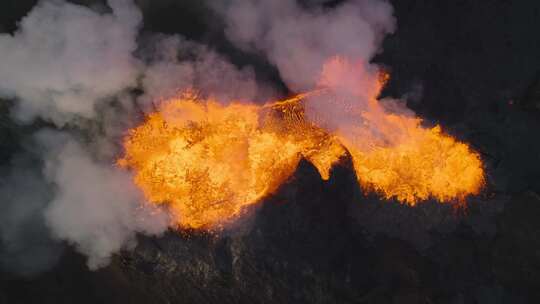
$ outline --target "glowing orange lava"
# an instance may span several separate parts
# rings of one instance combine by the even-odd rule
[[[395,198],[407,204],[414,205],[419,201],[434,198],[441,202],[462,201],[466,196],[479,193],[484,184],[484,173],[480,156],[466,145],[443,133],[440,126],[426,128],[421,126],[422,121],[403,106],[398,106],[389,101],[386,108],[377,98],[381,90],[389,78],[388,74],[379,72],[370,74],[361,64],[354,65],[347,61],[339,58],[334,58],[325,65],[319,85],[328,89],[319,97],[331,107],[346,108],[352,117],[339,121],[335,129],[331,130],[352,155],[354,167],[360,184],[365,190],[375,191],[388,199]],[[324,124],[324,117],[320,123],[315,116],[314,121],[319,124]]]
[[[201,98],[189,91],[162,104],[156,112],[149,115],[143,124],[129,131],[124,141],[125,156],[117,162],[123,167],[132,169],[135,174],[134,181],[142,190],[149,202],[168,205],[176,225],[185,228],[201,228],[210,229],[221,226],[240,215],[247,206],[255,203],[278,188],[294,172],[300,159],[304,157],[315,165],[324,179],[328,179],[332,166],[349,151],[358,180],[363,189],[376,192],[387,198],[394,198],[411,205],[433,197],[441,202],[461,200],[469,195],[478,193],[483,186],[484,174],[480,157],[466,145],[443,133],[440,127],[426,128],[421,126],[421,120],[408,113],[382,106],[377,97],[388,76],[365,70],[340,59],[333,59],[324,67],[319,90],[262,106],[242,103],[222,104],[215,100]]]
[[[148,201],[159,204],[168,204],[178,225],[185,228],[213,228],[225,223],[239,215],[245,206],[255,203],[262,197],[273,191],[292,174],[302,156],[318,164],[323,178],[328,178],[330,167],[345,151],[339,143],[326,133],[306,123],[297,124],[294,118],[299,113],[290,102],[285,101],[280,105],[263,107],[236,103],[224,106],[213,100],[202,100],[190,93],[164,103],[159,111],[149,115],[144,124],[130,131],[124,143],[126,155],[118,164],[135,170],[135,182],[143,191]]]

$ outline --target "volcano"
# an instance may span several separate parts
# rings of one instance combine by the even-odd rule
[[[524,303],[540,302],[540,223],[540,145],[534,136],[540,129],[539,95],[540,41],[535,33],[540,5],[534,1],[429,3],[425,1],[236,1],[146,1],[142,0],[28,1],[0,3],[0,303]]]

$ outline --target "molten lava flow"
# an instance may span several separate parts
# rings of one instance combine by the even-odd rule
[[[346,151],[342,144],[335,137],[314,124],[307,121],[305,117],[305,111],[303,101],[308,96],[320,93],[316,91],[311,93],[301,94],[285,100],[266,104],[262,109],[271,109],[265,113],[262,125],[265,130],[288,135],[300,148],[302,156],[311,162],[317,169],[324,180],[328,180],[332,166],[339,161]]]
[[[483,184],[483,172],[481,162],[477,154],[472,152],[467,145],[456,141],[448,135],[443,134],[439,126],[429,129],[424,129],[417,126],[409,133],[409,138],[394,146],[378,147],[366,151],[359,148],[353,143],[346,144],[353,157],[354,166],[360,183],[366,189],[381,193],[387,198],[394,197],[413,206],[420,200],[425,200],[432,197],[442,202],[456,199],[461,200],[471,194],[478,194]]]
[[[319,165],[323,177],[327,178],[331,166],[344,151],[340,144],[324,132],[304,122],[300,128],[293,117],[301,114],[292,103],[284,102],[275,107],[271,105],[263,107],[235,103],[225,106],[213,100],[202,100],[192,94],[185,94],[180,98],[165,102],[158,112],[149,115],[144,124],[130,131],[125,140],[125,157],[119,161],[120,165],[135,169],[135,182],[143,191],[148,201],[169,206],[177,225],[186,228],[215,228],[240,214],[245,206],[255,203],[263,196],[273,191],[292,174],[302,155]]]
[[[443,133],[440,127],[426,128],[421,125],[421,120],[395,102],[380,103],[377,98],[388,76],[371,69],[366,64],[354,65],[337,57],[329,61],[324,68],[318,90],[262,106],[237,103],[224,105],[214,100],[201,99],[190,91],[162,104],[158,111],[149,115],[144,123],[130,131],[124,142],[125,154],[118,164],[135,172],[134,182],[142,189],[148,201],[157,204],[166,204],[170,209],[176,225],[185,228],[203,228],[210,229],[221,226],[241,214],[245,207],[255,203],[264,196],[274,191],[293,173],[302,156],[313,163],[323,179],[328,179],[333,165],[349,152],[360,184],[365,190],[377,192],[388,199],[393,198],[411,205],[431,197],[441,201],[459,201],[471,194],[477,194],[483,185],[484,175],[480,157],[466,145]]]
[[[327,63],[323,70],[320,86],[327,88],[324,93],[309,102],[314,102],[312,119],[318,125],[326,125],[329,132],[333,132],[346,147],[352,156],[355,170],[360,184],[366,190],[376,191],[388,199],[395,198],[411,205],[431,197],[443,202],[448,201],[460,201],[468,195],[479,193],[484,183],[483,167],[479,155],[471,150],[466,144],[459,142],[442,132],[440,127],[427,128],[421,127],[421,120],[394,103],[389,102],[386,109],[377,98],[389,75],[372,73],[361,65],[353,65],[343,59],[335,58]],[[338,112],[325,117],[324,113],[338,108]]]

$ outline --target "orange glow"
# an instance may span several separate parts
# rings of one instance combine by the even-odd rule
[[[332,163],[338,160],[344,149],[327,134],[312,126],[298,130],[295,118],[300,112],[294,109],[294,104],[286,101],[278,106],[258,106],[235,103],[225,106],[213,100],[203,100],[190,93],[164,103],[158,112],[151,114],[142,125],[130,131],[124,142],[126,154],[119,162],[121,166],[132,168],[136,173],[134,181],[143,191],[148,201],[159,204],[168,204],[177,224],[184,228],[213,228],[229,221],[240,214],[245,206],[255,203],[262,197],[272,192],[292,174],[302,156],[319,165],[323,178],[327,178]],[[326,156],[320,156],[323,151]]]
[[[483,171],[481,162],[478,155],[470,150],[468,146],[455,140],[451,137],[442,133],[439,126],[429,129],[416,128],[410,132],[411,137],[396,146],[382,147],[375,148],[370,151],[363,151],[351,144],[347,146],[353,157],[354,166],[360,183],[364,189],[373,190],[380,193],[387,199],[394,197],[413,206],[419,201],[432,197],[442,202],[446,202],[454,200],[462,200],[468,195],[478,193],[483,185]]]
[[[377,98],[389,77],[387,73],[380,73],[365,81],[369,76],[368,72],[341,59],[335,58],[326,63],[320,85],[329,88],[322,97],[334,107],[345,107],[359,119],[342,121],[335,132],[337,137],[351,154],[358,180],[363,189],[377,192],[387,199],[394,198],[411,205],[433,197],[441,202],[462,201],[466,196],[479,193],[484,184],[484,173],[480,156],[466,145],[443,133],[439,126],[427,128],[421,126],[422,121],[403,107],[394,107],[393,111],[387,110]],[[353,86],[346,95],[342,93],[341,89],[343,75],[349,76],[361,72],[365,72],[354,78],[363,80],[363,85]],[[359,106],[357,99],[365,99],[363,106]]]
[[[235,102],[225,105],[211,99],[204,99],[191,92],[186,92],[177,98],[165,102],[139,126],[130,130],[124,141],[125,155],[117,164],[135,171],[134,181],[142,190],[149,202],[167,205],[173,216],[175,225],[183,228],[208,229],[219,227],[238,217],[249,206],[274,191],[292,175],[302,157],[313,163],[323,179],[328,180],[332,166],[349,152],[359,183],[364,190],[378,193],[388,199],[393,198],[411,205],[431,197],[443,202],[461,201],[468,195],[479,193],[484,183],[484,175],[480,156],[466,145],[443,133],[440,127],[426,128],[421,125],[421,120],[398,107],[386,107],[376,99],[389,76],[385,73],[369,72],[338,58],[329,61],[323,70],[318,90],[261,106]]]

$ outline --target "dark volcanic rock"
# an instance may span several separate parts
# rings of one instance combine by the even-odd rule
[[[55,269],[33,279],[21,280],[4,274],[0,293],[8,303],[96,303],[281,303],[285,302],[306,303],[526,303],[535,299],[535,286],[540,246],[536,239],[538,227],[534,220],[539,207],[537,198],[533,194],[512,199],[512,205],[497,215],[500,232],[492,236],[476,232],[467,221],[471,216],[459,217],[456,230],[439,234],[431,246],[421,250],[408,241],[379,234],[372,235],[349,214],[351,203],[364,206],[364,199],[352,188],[343,192],[341,183],[350,184],[350,171],[344,170],[327,182],[321,181],[315,168],[303,162],[296,176],[275,195],[264,201],[250,216],[250,221],[219,234],[172,231],[159,238],[140,237],[138,247],[115,257],[111,265],[97,272],[87,272],[82,257],[68,252]]]
[[[350,180],[353,176],[346,171],[325,184],[316,170],[310,163],[302,162],[295,177],[274,196],[265,201],[257,210],[253,210],[251,222],[234,227],[217,235],[170,232],[166,237],[157,239],[144,239],[133,253],[125,253],[133,275],[140,276],[140,269],[146,269],[146,273],[158,290],[173,282],[177,282],[175,294],[181,294],[182,298],[195,302],[236,303],[240,301],[247,303],[280,303],[292,301],[302,303],[329,303],[339,299],[352,302],[366,286],[352,284],[358,281],[357,272],[351,272],[351,268],[361,268],[362,259],[351,259],[351,253],[363,242],[357,241],[348,226],[347,203],[354,189],[337,192],[336,184],[353,185]]]
[[[540,213],[540,198],[536,193],[529,192],[514,198],[507,206],[504,213],[500,217],[498,221],[498,227],[499,233],[495,241],[493,251],[493,269],[496,279],[502,284],[520,292],[529,294],[534,297],[535,301],[540,301],[540,290],[538,290],[540,279],[540,227],[539,223]]]
[[[250,303],[451,303],[474,301],[485,303],[495,291],[510,301],[520,300],[519,296],[500,287],[508,285],[494,274],[493,258],[496,234],[474,220],[477,213],[483,218],[507,217],[506,213],[499,214],[502,202],[492,199],[484,204],[494,203],[492,207],[479,207],[497,211],[490,213],[472,208],[468,215],[458,215],[450,209],[433,207],[425,209],[405,207],[386,209],[387,203],[361,196],[354,183],[354,176],[345,164],[336,168],[330,180],[324,183],[313,166],[303,161],[294,177],[275,195],[267,199],[252,213],[250,222],[232,228],[219,234],[197,234],[172,231],[162,238],[142,238],[137,249],[122,255],[123,269],[130,278],[156,294],[156,298],[163,302]],[[377,232],[373,225],[392,225],[390,218],[404,215],[402,208],[410,209],[404,213],[418,213],[410,219],[401,219],[402,230],[417,233],[406,225],[420,225],[416,230],[429,229],[417,219],[447,212],[443,218],[452,217],[455,226],[451,229],[436,229],[446,225],[446,221],[433,220],[430,224],[434,234],[427,245],[419,246],[407,240],[406,232],[394,238]],[[351,209],[372,212],[373,222],[363,223]]]

